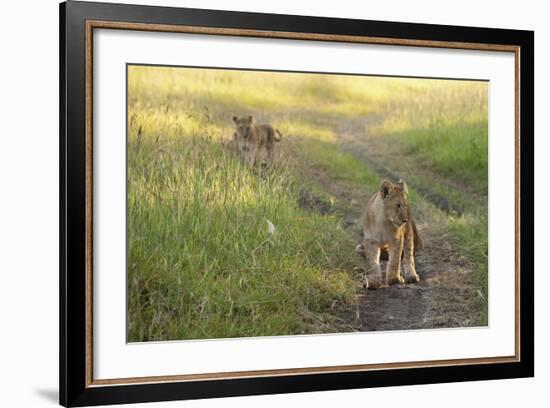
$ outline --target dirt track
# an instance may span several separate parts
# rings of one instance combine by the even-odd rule
[[[358,255],[356,272],[358,281],[357,298],[356,304],[341,314],[342,323],[353,330],[362,331],[395,330],[477,326],[479,321],[481,293],[476,286],[475,275],[466,261],[447,238],[441,223],[442,217],[431,216],[429,211],[423,213],[418,227],[424,243],[424,249],[416,255],[416,267],[421,280],[419,284],[399,285],[369,291],[362,289],[362,261]],[[424,168],[378,140],[371,140],[363,135],[368,124],[364,122],[346,123],[347,128],[337,128],[340,149],[354,155],[382,178],[407,178],[407,174],[421,174],[424,180],[435,179],[462,194],[467,194],[470,199],[481,202],[484,198],[451,180],[446,180]],[[364,205],[372,191],[363,191],[345,182],[332,179],[322,172],[313,169],[310,174],[325,191],[335,197],[337,201],[345,204],[340,212],[343,224],[357,233],[357,243],[361,241],[361,218]],[[459,205],[430,190],[429,186],[418,184],[411,186],[428,202],[443,212],[460,214],[461,209]],[[397,156],[390,167],[384,159],[391,154]],[[381,269],[385,271],[385,261]]]

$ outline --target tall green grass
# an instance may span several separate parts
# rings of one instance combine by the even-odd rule
[[[130,129],[128,147],[128,229],[129,341],[233,337],[309,333],[331,331],[329,312],[352,299],[355,284],[347,273],[351,260],[347,235],[335,217],[307,211],[298,206],[298,188],[290,172],[282,164],[261,175],[251,172],[207,133],[182,134],[177,137],[157,138],[138,132],[145,127],[136,120]]]

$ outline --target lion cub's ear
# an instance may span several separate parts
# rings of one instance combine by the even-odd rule
[[[251,114],[248,118],[248,122],[251,126],[254,122],[254,118]]]
[[[237,123],[239,119],[238,118],[237,116],[233,116],[232,120],[236,123]]]
[[[386,198],[393,190],[395,186],[388,180],[383,180],[380,186],[380,191],[382,195],[382,198]]]
[[[403,179],[401,179],[396,183],[396,187],[400,188],[405,194],[408,194],[408,187],[406,183]]]

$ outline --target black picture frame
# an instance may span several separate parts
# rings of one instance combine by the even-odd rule
[[[534,114],[534,32],[527,31],[313,17],[114,4],[68,1],[60,5],[60,257],[60,403],[65,406],[78,406],[128,403],[313,391],[527,377],[534,376]],[[92,386],[87,381],[87,324],[86,316],[89,299],[86,283],[86,138],[86,22],[92,20],[118,22],[205,27],[346,36],[366,36],[372,38],[399,39],[513,46],[519,48],[519,132],[523,141],[517,152],[516,165],[521,169],[517,192],[521,202],[517,243],[523,249],[516,265],[519,269],[519,361],[488,364],[467,364],[360,371],[334,372],[246,378]]]

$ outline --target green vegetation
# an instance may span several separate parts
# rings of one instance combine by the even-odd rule
[[[290,171],[281,164],[262,176],[253,173],[212,139],[216,128],[205,119],[199,129],[188,128],[177,120],[155,123],[156,119],[167,113],[155,112],[142,116],[131,109],[128,146],[129,340],[134,341],[292,334],[333,331],[331,311],[354,298],[355,284],[348,272],[352,266],[349,237],[335,216],[316,214],[298,206],[300,191]]]
[[[467,190],[484,197],[487,193],[487,84],[470,82],[208,70],[129,66],[128,79],[128,339],[136,341],[236,337],[343,331],[337,323],[340,310],[354,302],[358,280],[351,271],[361,263],[353,253],[358,231],[342,227],[340,211],[315,211],[301,204],[304,188],[341,209],[350,204],[327,190],[320,181],[343,183],[355,192],[374,192],[381,177],[362,160],[338,147],[342,124],[369,117],[369,129],[360,128],[357,138],[375,138],[397,146],[397,152],[414,157],[420,167],[427,167],[444,179],[469,187],[458,191],[442,182],[411,175],[418,186],[429,186],[465,208],[461,215],[444,213],[412,188],[411,202],[419,219],[448,237],[449,241],[458,247],[475,274],[485,300],[479,304],[479,325],[487,322],[487,209],[483,200],[469,198]],[[233,133],[231,116],[252,114],[260,121],[275,123],[285,136],[277,148],[276,164],[260,175],[241,165],[223,144]]]
[[[398,100],[387,102],[381,110],[389,113],[373,131],[381,137],[392,138],[407,148],[410,153],[425,161],[442,174],[469,184],[481,192],[487,194],[488,154],[488,85],[484,82],[464,83],[460,81],[426,81],[414,80],[414,86],[410,86],[407,91],[403,90]]]

